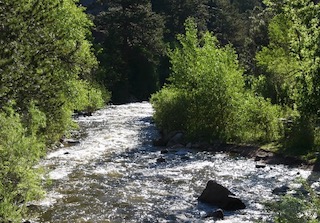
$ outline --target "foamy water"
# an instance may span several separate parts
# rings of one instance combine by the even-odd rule
[[[153,112],[151,105],[145,102],[108,107],[95,113],[90,117],[84,117],[77,120],[87,137],[80,139],[80,144],[71,147],[61,148],[49,154],[39,164],[48,170],[48,174],[53,184],[47,187],[47,195],[45,199],[36,204],[39,216],[36,222],[221,222],[225,223],[254,222],[260,219],[267,219],[271,216],[265,209],[263,202],[275,198],[271,192],[276,187],[292,184],[297,177],[312,178],[311,171],[299,169],[289,169],[282,165],[271,165],[264,168],[255,168],[256,162],[239,157],[233,157],[220,153],[216,154],[184,148],[179,148],[166,154],[161,154],[161,149],[153,146],[152,141],[158,134],[151,117]],[[206,213],[217,208],[197,202],[197,198],[205,187],[208,180],[215,180],[227,187],[244,201],[248,208],[234,212],[226,212],[225,220],[215,221],[209,218],[203,219]],[[161,156],[166,161],[161,163],[156,162]]]

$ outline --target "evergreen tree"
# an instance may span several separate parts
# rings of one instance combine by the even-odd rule
[[[231,43],[239,55],[239,59],[242,66],[246,67],[246,73],[252,73],[256,71],[253,59],[258,48],[257,44],[264,43],[267,38],[263,29],[265,26],[261,25],[268,22],[260,19],[265,19],[264,14],[260,13],[262,9],[262,0],[243,1],[233,0],[211,0],[209,3],[209,11],[208,30],[212,31],[223,45]],[[258,43],[255,42],[256,34],[261,38]]]
[[[112,91],[114,102],[125,102],[131,95],[140,100],[144,100],[148,99],[149,95],[157,89],[157,84],[158,80],[157,73],[157,67],[158,61],[163,52],[162,35],[163,37],[163,22],[162,17],[152,11],[151,3],[147,0],[137,0],[133,1],[123,0],[113,0],[107,2],[107,11],[102,12],[96,17],[95,21],[97,28],[97,35],[100,36],[102,52],[98,55],[101,63],[100,78],[104,81],[106,86]]]
[[[197,24],[199,30],[202,31],[207,30],[207,21],[209,17],[208,4],[208,0],[153,0],[152,2],[154,10],[159,13],[165,17],[166,28],[165,39],[166,42],[172,42],[176,40],[176,35],[184,32],[184,24],[187,18],[192,17]]]

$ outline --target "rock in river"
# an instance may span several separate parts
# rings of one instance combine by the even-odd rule
[[[216,220],[220,220],[224,219],[224,213],[222,209],[218,209],[214,211],[207,214],[205,217],[206,218],[212,217]]]
[[[225,210],[233,211],[241,209],[243,209],[246,207],[244,203],[237,197],[225,187],[217,183],[216,181],[211,180],[207,183],[206,187],[198,199],[199,201],[217,206]]]

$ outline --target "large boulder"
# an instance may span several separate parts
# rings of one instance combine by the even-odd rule
[[[232,211],[243,209],[246,207],[244,203],[237,197],[225,187],[217,183],[216,181],[211,180],[207,183],[206,187],[198,199],[199,201],[213,205],[217,206],[225,210]]]

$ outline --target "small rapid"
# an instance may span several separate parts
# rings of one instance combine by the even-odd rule
[[[154,147],[151,141],[159,135],[152,119],[153,109],[148,102],[114,106],[110,105],[88,117],[80,117],[76,119],[80,126],[83,136],[78,144],[73,146],[60,148],[50,153],[38,164],[47,171],[51,183],[46,186],[47,193],[44,199],[33,204],[34,210],[39,216],[33,221],[40,222],[164,222],[220,222],[225,223],[252,222],[269,219],[270,215],[264,207],[263,202],[276,198],[272,193],[273,188],[293,184],[296,177],[310,178],[316,185],[318,177],[310,171],[278,165],[269,165],[264,168],[256,168],[256,162],[242,157],[231,157],[223,153],[214,153],[183,148],[177,148],[161,155],[161,148]],[[196,201],[209,180],[215,180],[228,188],[245,202],[247,208],[236,212],[226,212],[224,220],[215,221],[211,218],[204,218],[206,213],[216,208]],[[156,162],[160,157],[164,158],[165,162]]]

